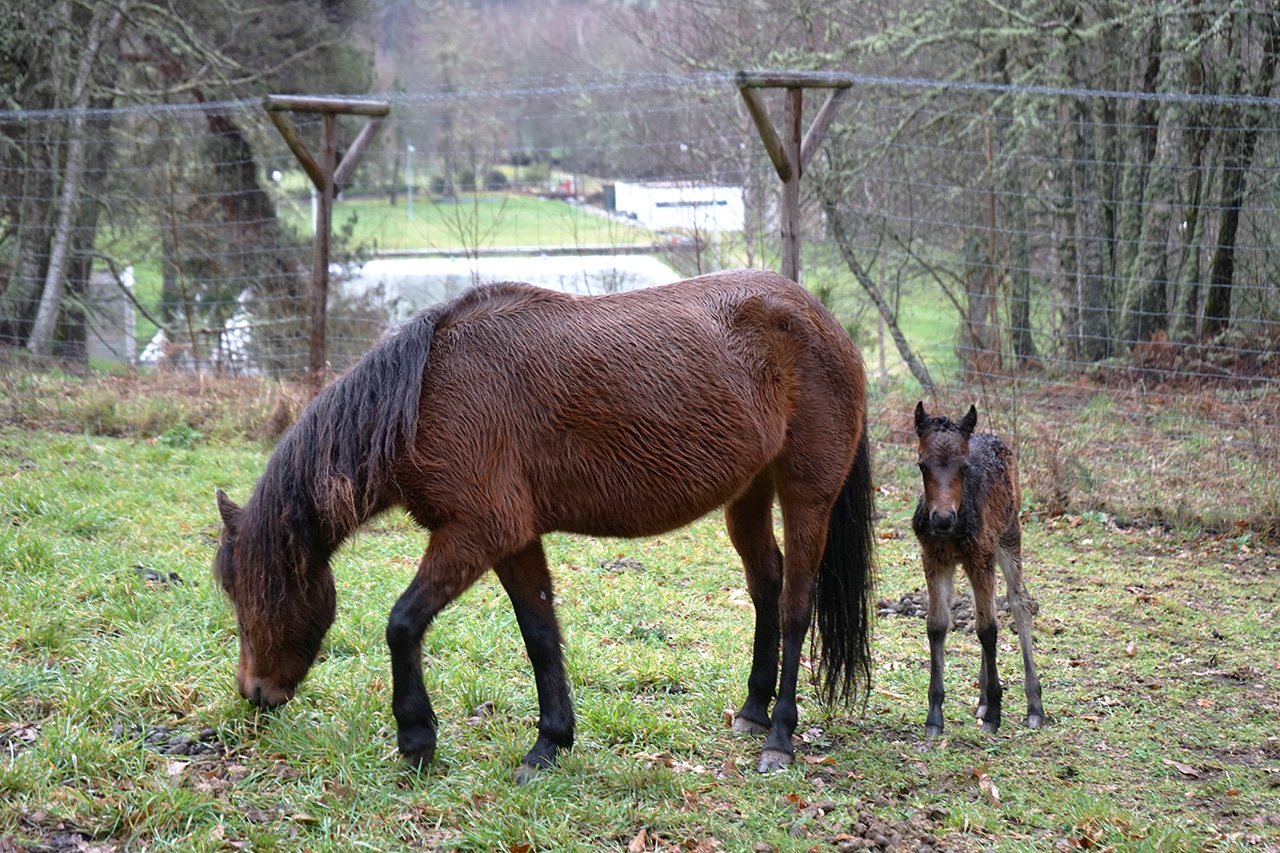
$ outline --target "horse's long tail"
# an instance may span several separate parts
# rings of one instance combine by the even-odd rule
[[[828,703],[839,697],[846,701],[856,694],[859,683],[869,689],[871,674],[870,630],[873,584],[873,517],[874,505],[868,436],[864,421],[862,438],[845,484],[832,510],[825,549],[814,587],[814,603],[817,640],[821,655],[819,669],[822,679],[821,690]]]

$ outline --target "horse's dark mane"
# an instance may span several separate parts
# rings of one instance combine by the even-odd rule
[[[328,557],[341,541],[383,505],[383,491],[394,463],[404,453],[416,431],[422,379],[436,325],[455,303],[446,303],[416,314],[394,334],[375,345],[359,362],[314,399],[278,443],[246,509],[243,535],[253,536],[265,553],[274,555],[296,571]]]

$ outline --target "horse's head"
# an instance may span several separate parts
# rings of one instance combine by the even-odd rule
[[[915,412],[915,424],[918,437],[918,465],[923,478],[924,492],[917,515],[917,523],[927,523],[929,531],[947,535],[954,530],[958,521],[965,479],[969,466],[969,442],[977,423],[977,410],[973,406],[957,424],[946,417],[929,417],[922,404],[918,403]]]
[[[218,489],[216,498],[223,525],[212,569],[233,604],[238,624],[239,646],[237,685],[241,695],[256,705],[271,708],[289,701],[317,656],[324,636],[336,616],[334,583],[325,558],[315,562],[312,550],[294,543],[300,542],[286,518],[249,518],[258,507],[245,511]]]

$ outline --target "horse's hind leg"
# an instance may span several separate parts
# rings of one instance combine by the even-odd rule
[[[726,507],[726,526],[730,539],[743,561],[747,587],[755,609],[755,628],[751,671],[748,680],[748,694],[733,723],[734,731],[749,733],[767,733],[770,727],[769,709],[777,686],[780,636],[778,604],[782,586],[782,556],[773,532],[772,515],[774,488],[771,472],[767,469],[756,478],[744,493]]]
[[[464,538],[442,527],[434,533],[413,580],[391,610],[386,630],[393,682],[393,711],[397,724],[399,749],[408,765],[420,768],[431,762],[435,752],[437,720],[423,683],[421,641],[426,629],[436,614],[471,585],[487,569],[487,565],[474,549],[467,547]]]
[[[538,770],[554,764],[559,750],[572,748],[574,733],[574,714],[564,670],[560,631],[555,611],[551,578],[540,541],[535,541],[526,548],[497,562],[495,570],[511,601],[534,672],[540,712],[537,741],[515,772],[516,781],[522,783],[532,778]]]
[[[982,722],[982,730],[991,733],[997,732],[1001,723],[1002,707],[1002,688],[999,678],[996,659],[997,651],[998,628],[996,620],[996,594],[997,580],[994,555],[987,557],[980,555],[974,562],[966,561],[965,568],[973,590],[975,618],[975,630],[981,645],[981,663],[979,677],[979,699],[976,715]]]
[[[785,768],[792,762],[794,755],[792,737],[798,721],[797,698],[800,659],[813,608],[813,586],[825,544],[829,508],[813,504],[808,498],[782,492],[780,496],[784,528],[783,585],[778,605],[782,650],[778,692],[772,713],[769,733],[762,748],[758,771],[765,772]]]
[[[927,634],[930,651],[930,683],[928,691],[928,711],[926,721],[926,736],[931,738],[941,736],[945,727],[943,705],[945,697],[944,675],[945,663],[945,641],[952,622],[951,604],[954,590],[954,567],[939,560],[926,549],[923,553],[924,570],[928,595],[928,605],[926,617]]]
[[[1006,581],[1007,597],[1022,652],[1024,683],[1028,709],[1027,723],[1030,728],[1039,728],[1044,719],[1040,682],[1033,657],[1031,616],[1032,618],[1032,602],[1024,586],[1020,545],[1020,531],[1016,524],[1002,537],[997,557]]]

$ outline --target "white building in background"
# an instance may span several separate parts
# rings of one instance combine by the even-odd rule
[[[705,185],[691,182],[637,183],[617,182],[614,186],[614,203],[616,212],[634,217],[642,224],[654,230],[683,230],[709,232],[744,231],[745,213],[743,189],[739,187]]]
[[[562,256],[487,257],[472,259],[454,257],[378,258],[367,262],[338,283],[339,293],[349,298],[370,298],[387,304],[392,322],[402,321],[418,311],[456,296],[477,282],[520,281],[572,294],[603,294],[634,290],[678,280],[681,276],[656,257],[644,255],[566,255]]]

